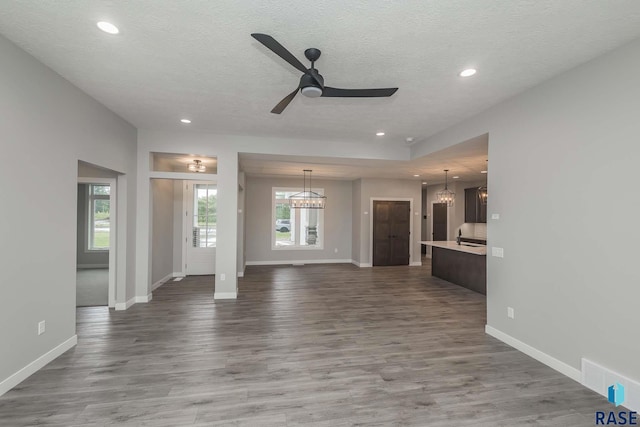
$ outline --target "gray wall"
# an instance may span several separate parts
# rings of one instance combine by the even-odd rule
[[[488,220],[488,245],[504,248],[504,258],[488,257],[488,325],[521,341],[579,370],[581,358],[586,358],[636,380],[640,380],[640,342],[637,338],[640,271],[637,266],[640,229],[628,225],[635,222],[640,204],[637,197],[640,123],[640,87],[629,72],[640,68],[640,39],[555,78],[458,125],[412,148],[415,157],[489,132],[490,188],[488,212],[501,214],[499,220]],[[515,308],[515,319],[507,318],[507,306]]]
[[[165,179],[151,179],[152,203],[152,279],[152,283],[154,284],[173,273],[174,259],[174,184],[173,180]]]
[[[76,251],[77,255],[76,260],[77,266],[81,268],[84,266],[99,266],[108,267],[109,259],[109,251],[87,251],[88,233],[88,184],[78,184],[78,188],[77,199],[78,203],[77,208],[77,242]]]
[[[123,207],[131,208],[129,216],[125,211],[118,223],[122,236],[123,250],[119,251],[121,282],[116,297],[120,302],[133,295],[135,232],[134,212],[136,196],[135,183],[136,129],[0,35],[0,118],[0,143],[2,150],[2,166],[0,170],[0,191],[3,205],[12,209],[2,209],[0,259],[2,263],[3,283],[0,287],[0,382],[69,339],[75,335],[75,290],[77,190],[78,161],[81,160],[126,174],[119,181],[118,193],[128,201]],[[37,336],[37,323],[46,320],[46,333]],[[40,242],[56,250],[37,250],[33,242]],[[29,159],[29,172],[25,173],[23,161]]]
[[[352,248],[351,244],[352,230],[352,185],[351,181],[323,180],[313,179],[313,188],[323,188],[327,197],[327,206],[324,212],[324,245],[322,250],[271,250],[271,237],[274,227],[271,211],[272,201],[272,187],[282,187],[301,188],[301,179],[270,178],[258,177],[246,177],[246,262],[273,261],[324,260],[351,259]]]
[[[421,205],[421,182],[413,180],[367,179],[361,179],[360,184],[361,188],[360,197],[359,209],[360,221],[360,240],[353,243],[359,245],[360,258],[355,261],[361,264],[371,264],[371,198],[413,198],[412,213],[413,228],[411,231],[411,263],[419,263],[421,260],[421,249],[420,245],[421,233],[421,223],[420,219]]]

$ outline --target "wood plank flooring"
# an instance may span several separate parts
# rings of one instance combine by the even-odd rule
[[[143,426],[353,426],[593,426],[595,410],[610,410],[607,400],[484,333],[485,296],[430,276],[430,267],[384,267],[361,269],[351,265],[311,265],[298,267],[288,266],[249,267],[240,282],[239,300],[214,302],[212,277],[191,277],[179,282],[170,282],[155,291],[153,300],[120,313],[99,307],[78,308],[78,345],[0,398],[0,426],[54,425],[67,426],[110,425]]]

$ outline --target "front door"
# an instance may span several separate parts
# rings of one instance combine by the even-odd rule
[[[408,265],[410,256],[410,201],[373,201],[373,266]]]
[[[204,182],[191,182],[186,182],[185,194],[187,207],[185,216],[186,252],[186,275],[204,275],[215,274],[215,267],[217,224],[217,188],[215,184]]]

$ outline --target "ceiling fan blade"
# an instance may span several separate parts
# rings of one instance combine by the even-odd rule
[[[294,98],[299,90],[299,88],[296,88],[295,90],[280,101],[271,111],[271,113],[277,114],[281,114],[282,112],[289,104]]]
[[[329,87],[324,87],[322,97],[388,97],[393,95],[399,88],[389,88],[367,89],[344,89]]]
[[[272,37],[268,35],[259,33],[252,33],[251,36],[258,41],[268,48],[287,62],[303,73],[307,73],[307,68],[292,54],[288,50]]]

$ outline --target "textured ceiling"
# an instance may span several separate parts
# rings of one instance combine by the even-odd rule
[[[320,2],[236,0],[147,0],[123,1],[70,0],[1,0],[0,5],[0,32],[140,129],[181,129],[226,133],[356,141],[372,140],[377,130],[384,129],[389,144],[402,144],[409,135],[419,140],[452,125],[542,81],[640,36],[640,1],[564,0],[364,1],[325,0]],[[299,95],[280,117],[268,111],[298,84],[299,73],[249,36],[253,31],[271,34],[304,62],[303,49],[316,46],[324,52],[316,65],[330,86],[350,88],[399,86],[400,90],[388,99],[309,99]],[[122,33],[114,37],[99,31],[94,24],[105,19],[117,25]],[[478,75],[464,80],[456,75],[460,70],[471,66],[478,68]],[[194,120],[188,127],[179,123],[181,116]]]

